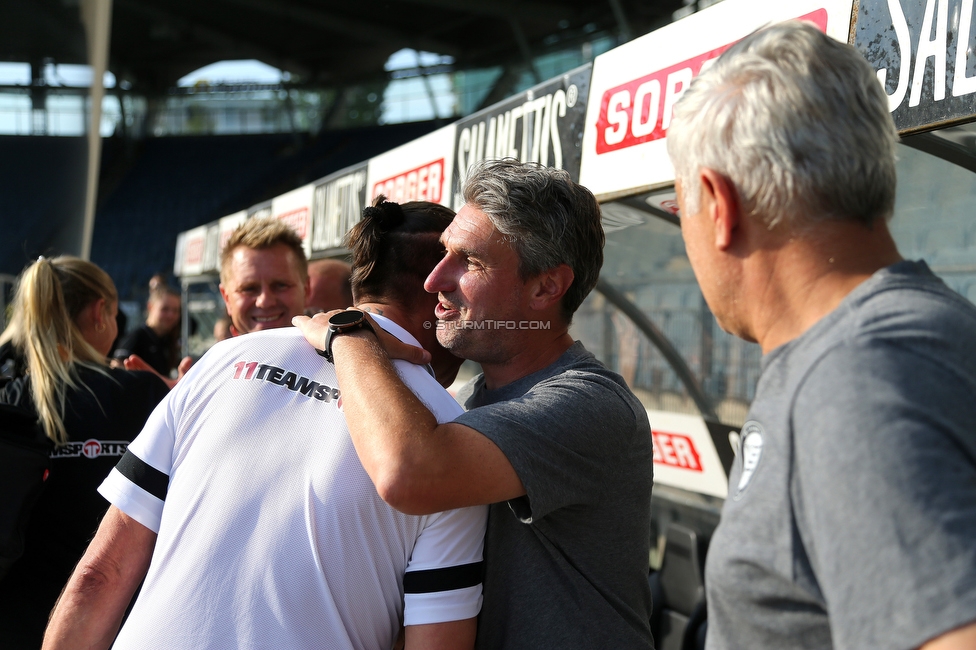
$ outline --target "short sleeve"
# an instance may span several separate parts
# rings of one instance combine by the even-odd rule
[[[850,343],[830,352],[813,370],[798,393],[793,412],[795,443],[793,498],[798,527],[828,609],[834,643],[837,650],[872,647],[914,648],[952,629],[976,620],[976,401],[972,387],[932,359],[905,348],[881,343]]]
[[[477,506],[438,513],[430,516],[415,545],[404,578],[404,625],[417,625],[469,619],[478,615],[482,602],[483,553],[488,510],[487,506]]]
[[[615,459],[641,448],[640,433],[644,434],[644,452],[649,448],[649,430],[645,420],[641,428],[633,407],[621,394],[622,388],[607,377],[587,372],[566,372],[539,383],[521,397],[478,407],[455,420],[480,432],[497,444],[512,465],[526,489],[527,497],[509,502],[517,516],[525,523],[530,523],[560,508],[573,504],[594,504],[600,500],[611,478]]]
[[[178,416],[175,412],[183,395],[178,387],[156,406],[142,430],[129,446],[120,461],[99,487],[98,491],[111,503],[144,526],[158,533],[166,493],[173,464],[176,430]]]

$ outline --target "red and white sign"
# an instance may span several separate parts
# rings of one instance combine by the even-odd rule
[[[722,465],[707,426],[701,417],[661,411],[647,411],[652,431],[654,474],[655,484],[667,485],[697,493],[723,498],[727,495],[728,478]]]
[[[653,450],[653,459],[654,463],[681,468],[691,471],[699,472],[703,471],[699,453],[692,439],[688,436],[683,434],[653,430],[652,434]]]
[[[444,159],[442,158],[390,178],[377,181],[372,188],[371,195],[372,199],[381,194],[386,196],[388,200],[398,203],[404,203],[410,201],[427,201],[438,203],[442,201],[444,170]]]
[[[450,206],[452,175],[454,162],[453,153],[456,126],[452,124],[369,160],[367,176],[369,202],[382,193],[390,200],[400,203],[417,200],[429,201]]]
[[[834,38],[847,42],[853,3],[849,0],[727,0],[601,55],[594,63],[583,142],[580,182],[602,199],[662,186],[674,181],[673,169],[667,155],[665,139],[675,104],[694,78],[730,46],[756,29],[768,23],[797,18],[808,20]]]
[[[182,233],[183,240],[182,247],[182,261],[179,265],[179,275],[185,277],[203,274],[207,238],[208,226],[204,225]]]
[[[224,249],[227,242],[233,233],[247,218],[247,211],[245,210],[223,217],[218,221],[219,227],[218,256]]]
[[[308,184],[272,199],[271,216],[276,219],[283,221],[292,227],[302,240],[306,255],[309,256],[311,251],[311,229],[312,207],[314,192],[314,184]]]

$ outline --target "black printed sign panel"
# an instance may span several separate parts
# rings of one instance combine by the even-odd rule
[[[247,219],[256,218],[268,218],[272,216],[272,200],[268,200],[250,207],[247,211]]]
[[[588,64],[563,75],[525,91],[457,122],[455,141],[455,175],[453,206],[456,211],[463,205],[460,189],[470,167],[481,160],[513,157],[525,162],[534,162],[566,170],[575,182],[579,180],[581,150],[592,64]]]
[[[366,205],[367,164],[363,163],[332,175],[317,183],[314,191],[312,211],[312,243],[311,248],[313,252],[330,251],[341,248],[345,234],[361,219],[363,209]]]
[[[900,134],[929,129],[942,125],[976,119],[976,21],[974,17],[974,0],[860,0],[855,31],[855,45],[876,69],[888,95],[894,121]]]

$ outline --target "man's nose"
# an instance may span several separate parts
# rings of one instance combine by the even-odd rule
[[[450,261],[449,257],[444,257],[433,269],[425,281],[424,288],[428,293],[439,293],[454,290],[454,285],[450,268]]]
[[[255,301],[255,305],[260,308],[263,308],[274,304],[274,298],[273,294],[268,287],[262,287],[262,288]]]

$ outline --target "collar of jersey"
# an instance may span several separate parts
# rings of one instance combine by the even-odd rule
[[[418,347],[422,347],[417,339],[405,329],[395,322],[384,316],[369,312],[371,318],[386,331],[398,338],[402,342]]]

